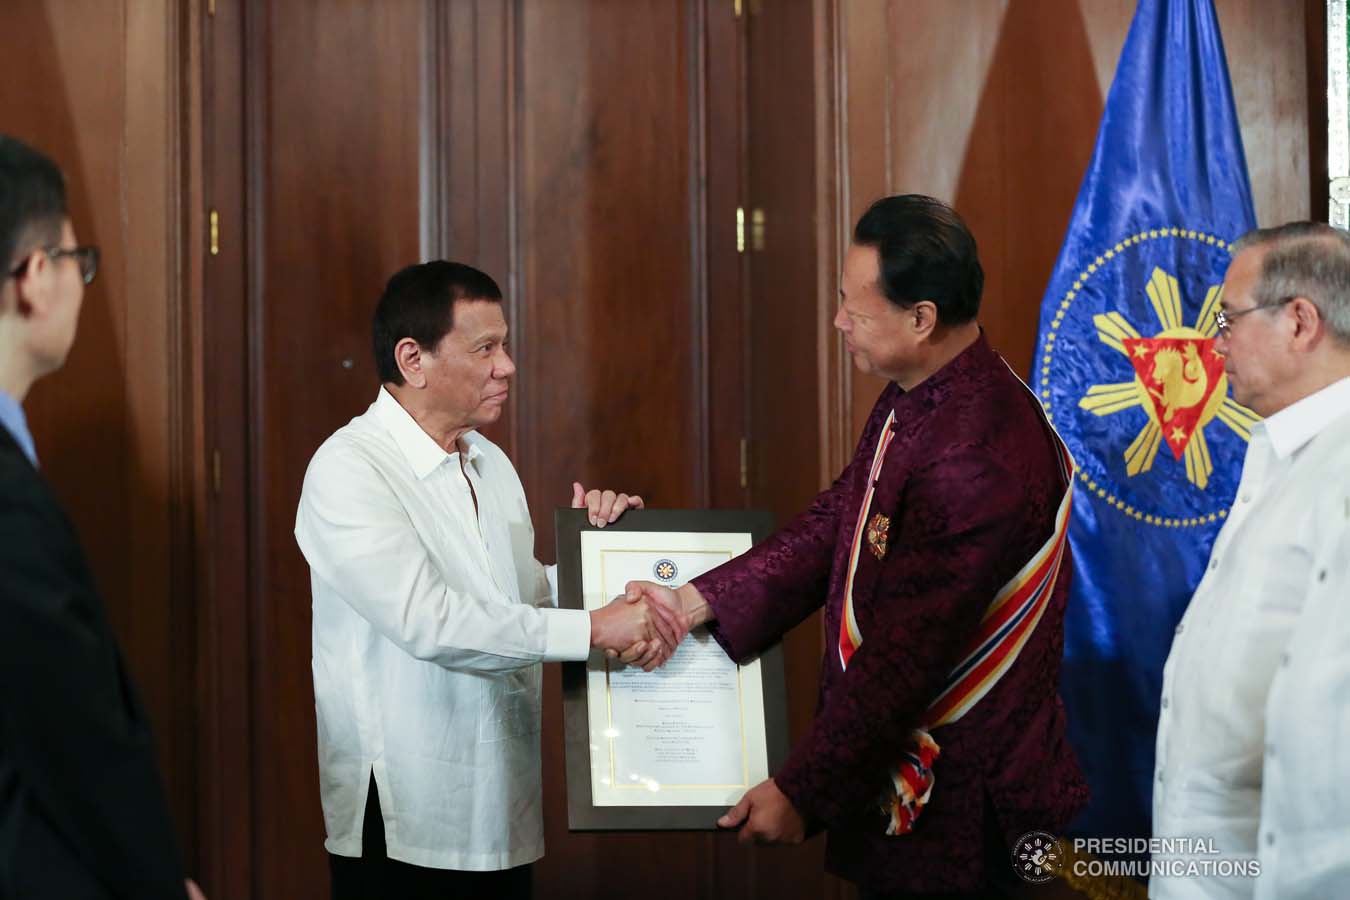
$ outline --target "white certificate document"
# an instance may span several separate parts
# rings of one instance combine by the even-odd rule
[[[596,650],[587,662],[587,679],[592,799],[594,806],[732,806],[748,788],[769,777],[759,661],[738,667],[701,627],[687,636],[666,666],[649,673],[608,660]],[[676,587],[749,549],[752,539],[746,533],[626,532],[598,530],[581,532],[583,607],[594,610],[623,593],[628,580],[647,580]]]

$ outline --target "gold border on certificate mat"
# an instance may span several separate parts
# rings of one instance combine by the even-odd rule
[[[739,784],[661,784],[660,789],[683,790],[722,790],[748,787],[748,754],[744,707],[743,668],[737,664],[737,692],[742,759],[743,781]],[[616,763],[614,749],[610,671],[610,661],[605,657],[605,687],[607,712],[606,733],[610,759],[610,790],[650,790],[646,784],[619,784],[616,775]],[[600,548],[598,552],[600,556],[601,573],[600,580],[602,595],[606,584],[605,557],[609,553],[646,554],[696,554],[721,555],[728,561],[736,555],[728,551],[712,550],[627,549]]]

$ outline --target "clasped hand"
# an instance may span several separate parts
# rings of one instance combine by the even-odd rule
[[[691,628],[691,621],[669,589],[645,582],[629,582],[625,595],[614,599],[605,607],[592,614],[592,646],[603,647],[610,658],[651,671],[667,662]]]
[[[608,656],[650,671],[668,660],[690,628],[689,618],[681,611],[671,589],[644,582],[631,582],[624,597],[617,598],[605,607],[592,613],[591,646],[604,648]],[[586,509],[588,521],[597,528],[615,522],[628,508],[641,509],[645,505],[641,497],[607,490],[586,490],[581,483],[574,481],[572,507]]]
[[[664,664],[670,657],[688,629],[687,620],[681,615],[639,596],[633,600],[625,596],[615,598],[608,605],[591,613],[592,630],[591,646],[603,648],[610,658],[622,658],[623,662],[639,666],[648,671]]]

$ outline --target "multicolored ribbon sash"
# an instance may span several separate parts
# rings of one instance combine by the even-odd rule
[[[1069,450],[1042,412],[1042,421],[1060,451],[1060,467],[1066,489],[1056,515],[1054,532],[1026,565],[997,593],[941,691],[924,712],[923,724],[911,732],[909,744],[892,774],[892,787],[881,799],[882,812],[890,817],[885,833],[892,836],[909,833],[930,796],[934,784],[933,765],[941,752],[930,731],[956,721],[977,704],[1012,666],[1046,610],[1059,574],[1067,541],[1075,466]],[[886,452],[893,437],[894,411],[888,417],[876,449],[858,516],[845,584],[838,651],[844,670],[863,640],[854,612],[852,593],[855,573],[869,511]]]
[[[869,510],[886,451],[894,437],[894,409],[889,414],[882,429],[866,483],[853,538],[844,590],[845,599],[839,639],[839,651],[842,668],[846,669],[853,654],[862,641],[862,636],[853,611],[852,592],[857,563],[863,544],[863,535]]]

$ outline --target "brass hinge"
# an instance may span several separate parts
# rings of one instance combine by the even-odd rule
[[[747,489],[749,484],[748,471],[748,439],[743,436],[740,440],[740,485],[742,489]]]
[[[737,19],[741,18],[743,13],[743,0],[733,0],[733,4],[734,14]]]
[[[215,0],[208,0],[207,11],[209,16],[214,17],[216,9],[216,4]]]
[[[745,215],[743,207],[738,206],[736,210],[736,249],[738,253],[745,253]]]
[[[212,455],[212,483],[214,491],[217,495],[221,492],[222,484],[222,468],[221,455],[219,449],[214,449]]]
[[[751,222],[751,246],[754,251],[763,251],[765,244],[765,214],[763,210],[757,208],[752,211]]]
[[[219,216],[217,210],[213,209],[209,213],[209,254],[216,257],[219,253]]]

